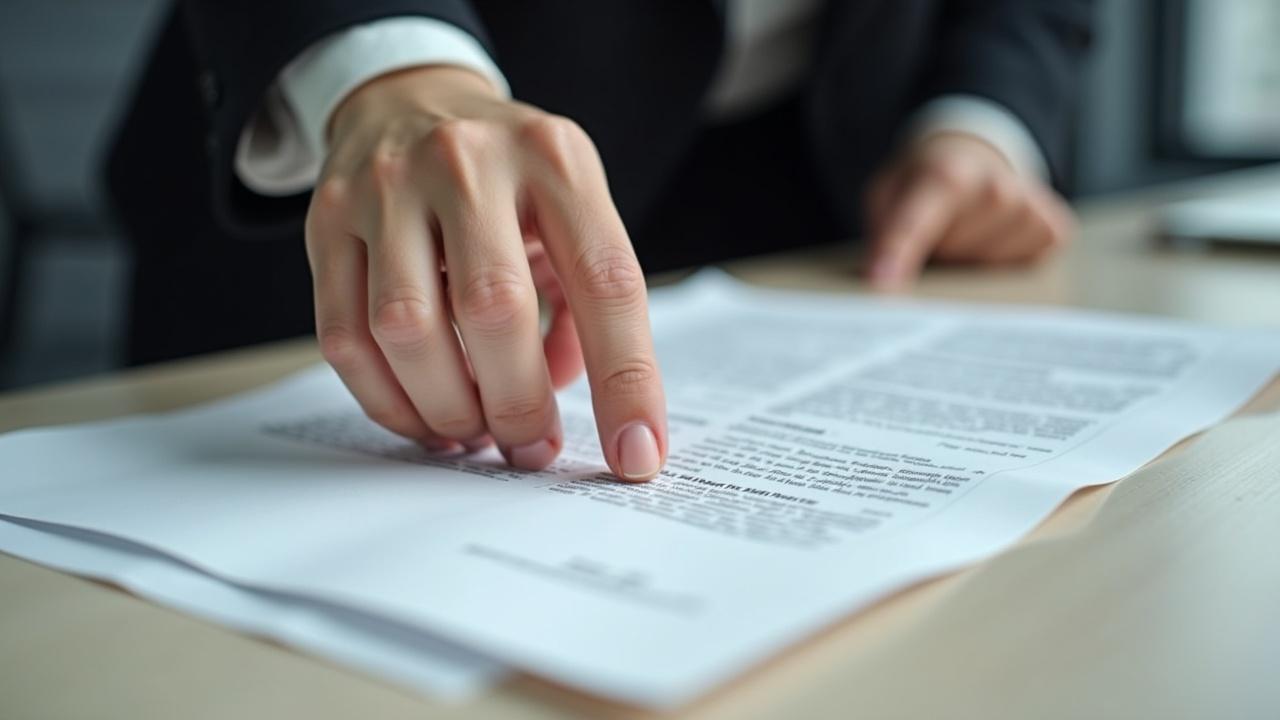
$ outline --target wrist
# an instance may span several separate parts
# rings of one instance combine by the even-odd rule
[[[459,66],[440,64],[413,67],[382,74],[357,87],[340,102],[331,114],[325,137],[330,140],[346,133],[348,129],[360,123],[362,118],[385,116],[389,113],[412,109],[431,115],[447,117],[453,114],[449,109],[471,100],[501,101],[505,96],[489,79],[479,72]]]
[[[937,130],[915,138],[911,145],[916,152],[927,154],[932,150],[940,148],[961,152],[968,157],[976,159],[981,158],[982,164],[989,167],[996,166],[1012,170],[1013,166],[1009,159],[997,146],[981,135],[960,130]]]

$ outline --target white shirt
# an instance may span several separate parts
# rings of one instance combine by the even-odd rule
[[[506,79],[480,43],[468,33],[449,23],[425,17],[392,17],[342,30],[312,45],[285,67],[268,91],[259,110],[241,133],[235,155],[237,177],[251,190],[270,197],[304,192],[316,183],[327,150],[325,132],[331,114],[350,92],[379,75],[416,66],[446,64],[467,68],[484,75],[502,94],[511,95]],[[800,83],[812,67],[815,32],[823,0],[728,0],[725,54],[706,101],[705,112],[710,121],[726,121],[762,109]],[[1031,176],[1048,177],[1043,153],[1024,123],[1010,111],[992,100],[972,95],[946,95],[926,103],[907,124],[906,137],[916,138],[943,131],[966,132],[980,137],[998,149],[1017,171]]]

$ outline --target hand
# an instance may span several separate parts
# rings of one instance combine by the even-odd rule
[[[647,480],[658,473],[667,443],[665,404],[649,328],[644,278],[611,198],[600,159],[585,131],[570,121],[500,97],[482,76],[460,68],[433,66],[384,75],[353,92],[334,113],[330,130],[331,150],[308,212],[305,240],[314,281],[317,331],[322,352],[372,420],[437,452],[476,450],[495,440],[509,464],[539,470],[552,462],[564,444],[554,391],[587,369],[602,448],[611,471],[627,480]],[[539,327],[538,293],[550,307],[551,324],[544,340]]]
[[[1066,243],[1075,230],[1071,211],[1055,193],[1038,180],[1019,176],[998,150],[977,137],[961,133],[937,133],[910,146],[874,180],[867,197],[867,213],[871,234],[868,276],[875,288],[892,289],[912,283],[929,258],[950,262],[1004,264],[1031,262]]]

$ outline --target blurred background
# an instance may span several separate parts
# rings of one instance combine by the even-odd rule
[[[128,254],[103,207],[99,168],[104,145],[127,94],[165,0],[5,0],[0,5],[0,388],[9,388],[109,370],[117,366]],[[1074,169],[1074,195],[1086,198],[1199,175],[1280,160],[1280,0],[1099,0],[1097,44],[1087,74]]]

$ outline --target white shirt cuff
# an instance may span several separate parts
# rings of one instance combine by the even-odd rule
[[[941,96],[928,102],[919,109],[908,123],[907,138],[920,138],[940,132],[961,132],[977,136],[995,147],[1019,174],[1048,181],[1049,168],[1041,148],[1023,121],[1005,107],[989,99],[975,95],[954,94]]]
[[[312,45],[283,69],[274,85],[267,91],[260,109],[241,132],[235,155],[235,171],[244,185],[258,194],[280,196],[303,192],[315,185],[327,151],[325,133],[331,114],[349,93],[379,75],[416,66],[445,64],[463,67],[482,74],[505,96],[511,95],[507,81],[480,43],[466,31],[443,21],[422,17],[393,17],[345,29]]]

